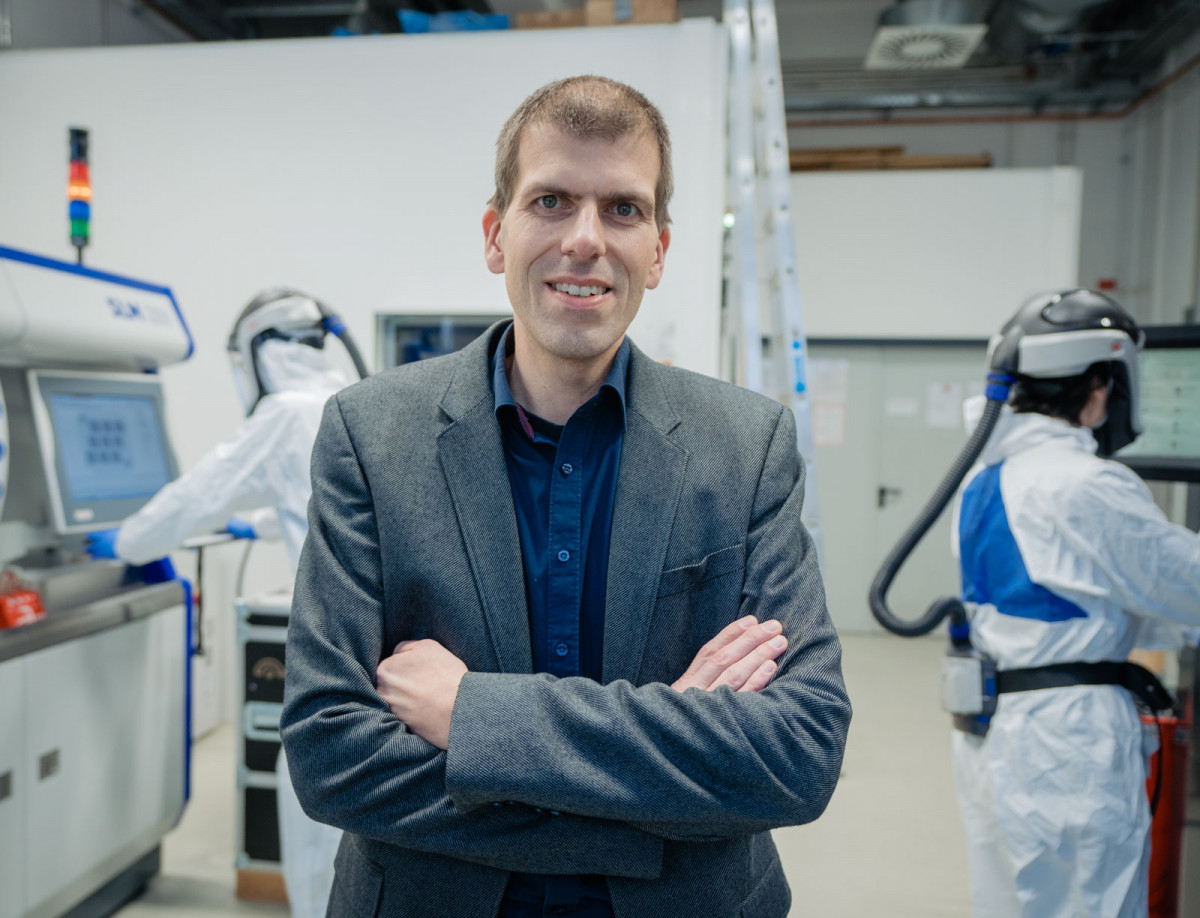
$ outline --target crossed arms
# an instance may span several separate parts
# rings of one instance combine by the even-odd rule
[[[282,733],[299,799],[311,816],[349,831],[405,847],[508,870],[653,878],[660,870],[663,840],[726,837],[809,821],[821,813],[836,782],[850,712],[840,674],[840,650],[826,615],[812,546],[799,520],[803,491],[791,414],[782,411],[766,455],[746,537],[746,564],[738,616],[777,620],[787,637],[787,650],[769,647],[774,626],[731,624],[673,684],[598,683],[581,678],[471,672],[434,641],[408,645],[380,664],[385,628],[379,531],[372,495],[336,398],[329,401],[314,457],[310,532],[297,581],[288,648],[289,675]],[[405,655],[437,668],[442,711],[421,720],[422,693],[404,685]],[[412,718],[406,727],[388,701]]]

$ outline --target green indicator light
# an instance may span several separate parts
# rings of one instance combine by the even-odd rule
[[[80,237],[86,239],[89,235],[89,221],[80,219],[74,219],[70,221],[71,225],[71,234],[72,238]]]

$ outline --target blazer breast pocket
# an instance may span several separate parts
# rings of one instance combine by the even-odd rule
[[[745,564],[745,543],[741,542],[709,553],[696,563],[668,569],[660,577],[657,595],[660,599],[695,589],[714,579],[742,570]]]

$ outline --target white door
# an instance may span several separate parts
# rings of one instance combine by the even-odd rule
[[[881,631],[869,610],[866,595],[880,564],[917,516],[967,440],[961,421],[961,400],[983,390],[985,345],[825,344],[810,342],[818,487],[824,537],[826,587],[831,617],[840,631]],[[935,598],[959,593],[959,577],[949,546],[949,508],[917,547],[896,578],[888,595],[889,607],[902,619],[918,618]]]

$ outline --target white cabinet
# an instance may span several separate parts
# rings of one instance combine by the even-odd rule
[[[13,771],[13,795],[0,802],[0,918],[62,914],[153,850],[178,818],[184,806],[186,742],[186,645],[184,608],[177,606],[19,656],[0,665],[0,775]]]
[[[0,664],[0,918],[17,918],[22,913],[25,899],[25,814],[28,777],[24,770],[22,756],[25,744],[26,716],[25,683],[25,660],[18,658]]]

